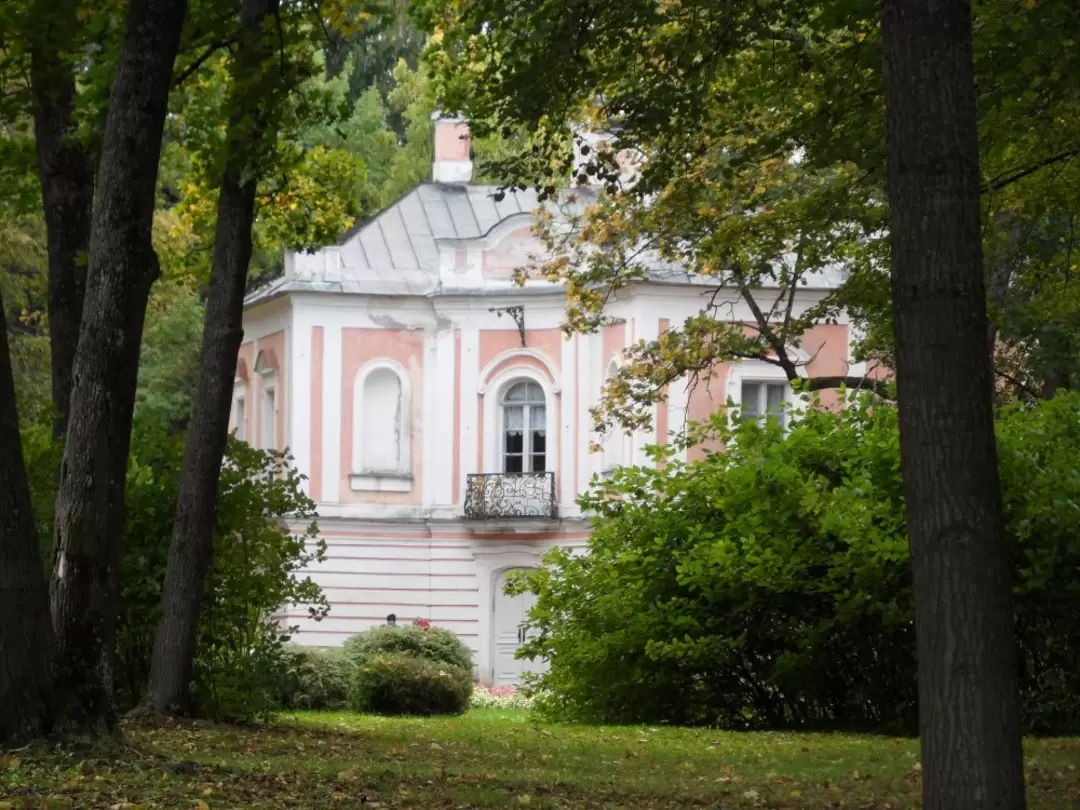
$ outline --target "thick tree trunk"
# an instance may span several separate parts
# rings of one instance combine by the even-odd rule
[[[979,174],[972,58],[971,7],[963,0],[884,0],[882,11],[887,127],[887,186],[891,208],[892,270],[901,448],[914,571],[921,736],[925,810],[1018,810],[1025,806],[1009,569],[1001,508],[991,398],[992,383],[980,235]]]
[[[77,26],[76,3],[66,0],[58,5],[52,0],[43,0],[35,4],[31,45],[31,74],[37,159],[48,239],[48,304],[54,422],[54,434],[59,437],[65,434],[69,410],[72,372],[82,312],[86,263],[88,257],[93,199],[93,163],[89,150],[75,139],[74,110],[76,91],[73,67],[63,55],[67,43],[64,33]]]
[[[51,633],[47,584],[41,558],[22,451],[3,305],[0,302],[0,749],[16,745],[49,731],[51,704],[51,680],[50,673]]]
[[[172,72],[186,10],[186,0],[131,0],[128,6],[127,33],[114,78],[99,167],[84,311],[74,367],[68,435],[61,470],[55,520],[52,609],[56,641],[57,724],[60,732],[95,735],[116,730],[113,695],[112,668],[116,628],[120,542],[124,489],[141,338],[148,295],[159,268],[151,243],[157,172]]]
[[[276,12],[279,0],[245,0],[241,17],[242,34],[233,75],[233,113],[230,120],[225,170],[220,190],[210,284],[205,318],[198,388],[188,432],[186,452],[162,598],[162,615],[157,628],[144,709],[157,714],[190,712],[190,687],[205,581],[213,555],[213,533],[220,472],[226,446],[237,357],[242,338],[242,306],[251,254],[260,143],[268,135],[265,124],[267,105],[272,101],[250,84],[262,74],[265,61],[274,54],[273,44],[263,33],[264,22]]]

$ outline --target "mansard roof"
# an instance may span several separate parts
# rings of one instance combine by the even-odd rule
[[[494,237],[503,238],[496,230],[516,219],[524,226],[531,225],[540,202],[535,190],[499,193],[498,185],[429,182],[417,186],[398,201],[373,217],[355,224],[335,244],[310,253],[285,252],[285,274],[247,296],[245,308],[292,292],[319,292],[395,296],[427,296],[468,293],[473,295],[551,293],[552,285],[545,283],[519,288],[508,279],[490,284],[459,286],[452,267],[455,249],[483,245]],[[655,257],[650,263],[654,283],[711,286],[716,282]],[[597,198],[595,188],[564,189],[558,200],[543,203],[554,216],[578,214]],[[807,277],[809,289],[834,288],[841,280],[839,267]]]
[[[487,237],[498,225],[517,217],[527,226],[539,202],[536,190],[507,191],[497,200],[499,188],[493,185],[431,183],[418,185],[400,200],[369,219],[356,224],[340,238],[337,244],[311,253],[286,253],[284,275],[249,295],[245,303],[249,305],[286,293],[302,291],[359,293],[389,295],[432,295],[440,290],[440,245],[464,244]],[[595,193],[581,188],[560,203],[580,210]]]

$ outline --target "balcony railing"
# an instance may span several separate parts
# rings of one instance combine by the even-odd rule
[[[558,508],[554,472],[537,473],[495,474],[467,474],[466,490],[464,504],[464,516],[469,519],[532,518],[558,518]]]

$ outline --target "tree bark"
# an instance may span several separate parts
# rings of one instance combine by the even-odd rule
[[[184,714],[190,712],[190,688],[205,581],[212,560],[214,522],[220,472],[226,446],[237,358],[242,339],[242,307],[251,255],[260,144],[267,138],[266,113],[271,100],[250,83],[262,74],[275,49],[263,32],[265,21],[278,11],[279,0],[244,0],[241,15],[241,39],[233,72],[232,103],[225,168],[219,194],[214,248],[201,354],[199,382],[190,424],[175,521],[172,533],[162,601],[162,614],[156,632],[148,690],[142,708],[155,714]]]
[[[970,4],[964,0],[885,0],[882,7],[887,151],[887,187],[891,210],[892,270],[901,455],[914,572],[924,810],[1019,810],[1025,806],[1010,576],[999,489],[991,396],[992,382],[980,235],[979,178]]]
[[[51,703],[51,679],[50,672],[51,635],[48,594],[22,452],[14,387],[3,306],[0,301],[0,748],[15,746],[49,731]]]
[[[89,247],[94,188],[92,159],[89,149],[75,139],[77,126],[74,116],[76,89],[73,67],[62,55],[70,41],[63,35],[77,26],[76,4],[67,0],[57,6],[49,0],[35,3],[31,47],[31,77],[38,172],[41,185],[48,246],[48,308],[55,437],[62,437],[66,430],[70,401],[72,371],[78,340],[84,293],[84,280]]]
[[[159,270],[151,239],[157,172],[172,72],[186,10],[186,0],[131,0],[128,6],[127,33],[115,73],[100,159],[83,318],[74,366],[68,434],[61,469],[55,519],[52,610],[56,641],[57,728],[64,734],[97,735],[116,731],[112,668],[116,629],[121,526],[123,518],[125,481],[141,339],[149,290]]]

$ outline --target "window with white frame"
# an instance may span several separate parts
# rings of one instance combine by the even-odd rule
[[[748,380],[741,383],[740,400],[740,413],[743,418],[752,419],[759,422],[763,422],[768,418],[774,418],[778,420],[781,426],[786,426],[786,413],[782,406],[787,401],[788,383],[778,381],[752,381]]]
[[[512,474],[543,472],[547,470],[547,404],[542,386],[531,380],[521,380],[508,386],[502,398],[502,472]]]

